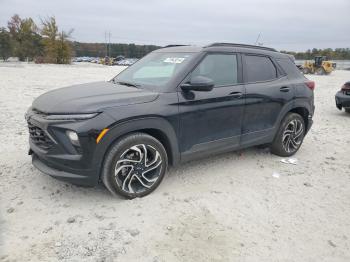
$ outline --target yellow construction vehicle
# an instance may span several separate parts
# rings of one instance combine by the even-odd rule
[[[107,56],[103,58],[101,58],[99,63],[105,65],[109,65],[109,66],[113,64],[113,58],[111,58]]]
[[[328,60],[327,59],[325,56],[316,56],[313,61],[310,60],[306,61],[302,67],[302,72],[305,74],[312,74],[323,75],[330,74],[336,67],[336,63],[333,62]]]

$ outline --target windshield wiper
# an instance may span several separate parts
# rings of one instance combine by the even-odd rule
[[[139,88],[140,86],[139,84],[128,82],[121,81],[117,81],[113,80],[113,82],[118,84],[127,86]]]

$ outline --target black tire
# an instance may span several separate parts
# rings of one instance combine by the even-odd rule
[[[315,74],[318,75],[325,75],[326,74],[326,70],[325,72],[324,68],[320,67],[322,68],[318,68],[315,70]]]
[[[168,159],[166,151],[163,145],[156,138],[144,133],[133,133],[118,139],[111,147],[107,153],[104,162],[101,177],[103,182],[106,187],[113,195],[118,195],[117,194],[130,199],[147,195],[154,191],[159,185],[163,179],[168,166]],[[154,161],[155,168],[150,164]],[[149,166],[147,166],[147,161],[149,162]],[[150,173],[152,177],[148,177]],[[147,171],[147,177],[145,174]]]
[[[344,108],[345,112],[350,113],[350,108]]]
[[[307,68],[303,68],[302,71],[303,74],[309,74],[310,72],[311,71]]]
[[[284,157],[288,157],[294,155],[299,149],[303,141],[305,134],[305,124],[303,118],[299,114],[293,113],[288,113],[283,120],[273,142],[271,146],[271,152],[276,155]],[[293,125],[295,128],[295,132],[291,130],[293,130]]]

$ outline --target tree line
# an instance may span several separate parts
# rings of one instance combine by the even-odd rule
[[[8,22],[7,27],[0,28],[0,57],[4,60],[12,56],[18,57],[20,61],[34,61],[42,63],[50,63],[65,64],[70,63],[72,54],[72,47],[69,38],[73,30],[66,32],[59,29],[55,17],[49,17],[45,19],[41,19],[41,23],[39,27],[32,18],[21,18],[17,15],[13,15]]]
[[[75,56],[79,57],[83,56],[96,57],[103,57],[107,56],[112,57],[122,56],[132,58],[140,58],[153,51],[162,47],[154,45],[147,45],[125,44],[120,44],[114,43],[110,44],[98,43],[89,43],[73,42],[73,47]]]
[[[282,51],[280,52],[287,53],[292,55],[296,58],[294,59],[303,60],[311,60],[316,56],[325,56],[329,59],[336,60],[350,60],[350,48],[339,48],[331,49],[333,48],[320,49],[312,48],[314,49],[310,49],[305,52],[296,52]]]
[[[105,57],[104,56],[116,57],[120,55],[127,57],[141,58],[148,53],[154,50],[161,48],[161,46],[151,45],[120,44],[117,44],[91,43],[73,42],[73,49],[75,56]],[[294,55],[295,59],[304,60],[312,60],[316,56],[325,56],[329,59],[338,60],[350,60],[350,48],[337,48],[333,49],[329,48],[323,49],[318,49],[314,48],[308,50],[304,52],[282,51],[280,52]]]

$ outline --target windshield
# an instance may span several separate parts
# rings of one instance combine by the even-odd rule
[[[149,54],[127,69],[123,71],[113,79],[113,82],[122,84],[131,85],[139,87],[148,86],[161,86],[166,84],[175,75],[177,71],[185,66],[193,55],[193,53],[170,53],[156,52]]]

